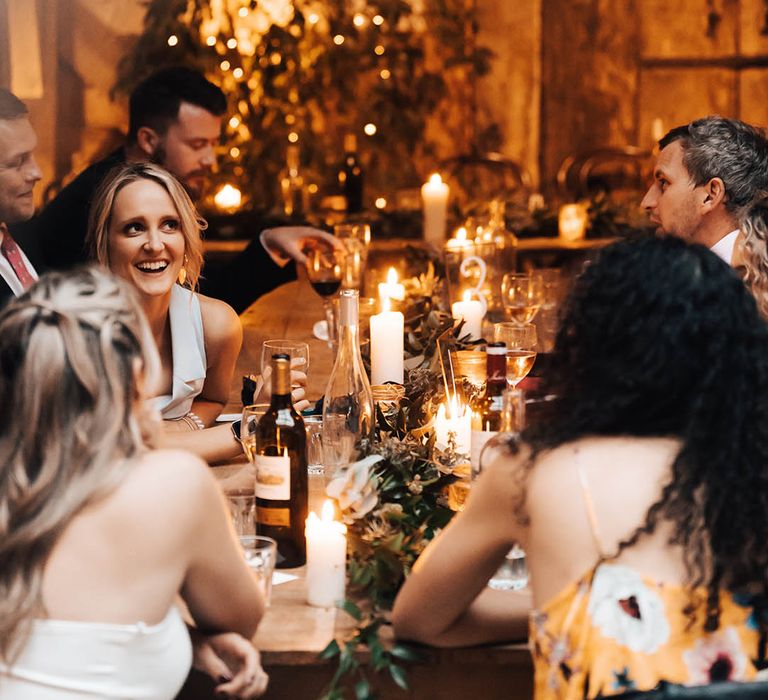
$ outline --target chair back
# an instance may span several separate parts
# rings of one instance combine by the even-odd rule
[[[768,682],[743,683],[731,682],[723,682],[702,686],[685,686],[662,683],[659,688],[649,691],[634,691],[620,695],[621,700],[761,700],[768,699]]]
[[[559,196],[565,201],[575,201],[586,198],[601,191],[609,193],[619,191],[643,191],[647,186],[652,152],[632,146],[622,147],[602,147],[569,155],[565,158],[558,171],[556,178]]]
[[[447,159],[440,164],[440,169],[451,188],[452,198],[459,206],[464,215],[486,210],[488,202],[495,200],[509,201],[516,194],[521,193],[526,196],[532,191],[532,178],[525,166],[496,152],[487,152],[478,154],[464,154]]]

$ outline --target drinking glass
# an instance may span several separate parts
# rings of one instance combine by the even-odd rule
[[[298,358],[303,360],[303,364],[297,367],[298,370],[308,372],[309,366],[309,347],[307,342],[295,341],[285,339],[265,340],[262,346],[261,367],[262,377],[264,377],[267,370],[270,366],[272,355],[281,353],[290,355],[291,361]],[[293,368],[293,361],[291,365]]]
[[[526,377],[532,368],[537,354],[537,339],[536,326],[530,322],[522,325],[512,322],[501,322],[494,325],[494,332],[493,336],[495,342],[503,342],[507,345],[506,368],[507,384],[513,388]]]
[[[333,311],[332,299],[340,289],[343,277],[346,252],[334,249],[318,248],[311,249],[307,254],[306,268],[309,281],[315,291],[322,297],[328,332],[329,343],[333,348],[336,341],[337,333],[334,310]]]
[[[306,430],[307,448],[307,464],[309,499],[309,510],[319,510],[325,497],[325,471],[323,459],[323,443],[322,438],[323,420],[321,415],[310,415],[303,418]]]
[[[503,276],[502,283],[502,298],[505,308],[505,315],[510,321],[519,325],[530,323],[535,316],[541,304],[541,287],[530,275],[523,273],[508,273]]]
[[[264,595],[265,603],[269,606],[271,595],[272,581],[277,555],[277,544],[275,540],[264,536],[251,535],[239,537],[240,542],[246,562],[253,572]]]
[[[516,543],[506,555],[505,561],[489,581],[488,586],[493,589],[498,590],[519,590],[525,587],[528,583],[528,575],[524,550]]]
[[[346,289],[353,289],[362,290],[362,280],[365,270],[371,238],[370,226],[366,224],[354,224],[347,223],[334,226],[334,235],[343,242],[347,253],[344,264],[342,287]]]
[[[248,489],[238,489],[226,491],[226,496],[229,507],[233,525],[235,531],[238,536],[250,536],[255,535],[255,493],[253,488]]]
[[[265,414],[270,405],[266,403],[248,405],[243,408],[240,432],[240,442],[244,452],[250,463],[254,463],[256,447],[256,427],[261,417]]]

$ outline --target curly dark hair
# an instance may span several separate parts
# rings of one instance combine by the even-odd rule
[[[558,334],[545,389],[559,395],[549,419],[524,435],[536,453],[588,436],[676,436],[683,444],[671,467],[671,479],[634,533],[619,545],[616,555],[653,531],[662,519],[673,524],[672,544],[681,544],[692,598],[687,611],[692,623],[695,615],[694,589],[704,586],[707,592],[705,630],[719,628],[719,590],[768,592],[768,328],[759,315],[755,301],[735,273],[706,248],[670,237],[641,239],[607,246],[574,284]]]

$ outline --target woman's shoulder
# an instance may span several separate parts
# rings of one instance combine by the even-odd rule
[[[203,498],[214,488],[215,481],[206,462],[189,451],[178,449],[160,449],[149,451],[137,457],[133,466],[130,470],[124,486],[127,491],[135,491],[144,494],[145,498],[169,503],[175,501],[187,503]]]
[[[242,327],[239,317],[232,307],[218,299],[198,294],[198,297],[206,340],[212,340],[222,342],[242,338]]]

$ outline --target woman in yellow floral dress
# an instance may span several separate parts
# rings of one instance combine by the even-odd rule
[[[559,395],[549,420],[530,427],[519,444],[483,456],[483,472],[473,487],[466,508],[420,557],[396,601],[392,617],[397,635],[443,647],[519,638],[523,619],[529,615],[529,638],[534,661],[536,700],[581,700],[652,689],[662,681],[690,685],[752,680],[765,666],[766,617],[763,612],[768,590],[768,332],[751,297],[735,274],[705,248],[673,239],[647,239],[608,246],[575,283],[558,336],[547,388]],[[485,586],[515,541],[527,551],[532,597],[493,590]]]

